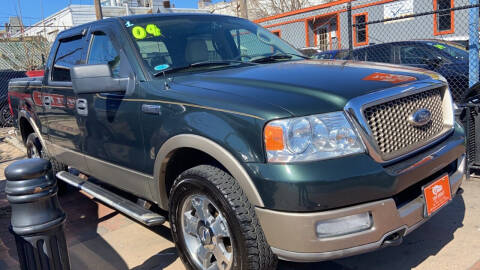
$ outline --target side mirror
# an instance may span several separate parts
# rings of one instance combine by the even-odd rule
[[[85,65],[76,65],[71,68],[70,72],[74,94],[100,93],[115,92],[126,92],[129,87],[130,78],[113,78],[110,67],[106,64],[89,64]]]

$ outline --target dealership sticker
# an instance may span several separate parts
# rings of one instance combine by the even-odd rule
[[[369,75],[363,78],[362,80],[373,81],[388,82],[394,84],[406,82],[411,81],[415,81],[416,79],[415,77],[403,75],[390,74],[386,73],[381,73],[377,72]]]

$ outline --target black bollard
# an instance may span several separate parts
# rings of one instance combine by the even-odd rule
[[[26,159],[14,162],[5,169],[5,175],[7,179],[6,188],[7,199],[11,206],[11,224],[10,231],[14,234],[16,242],[19,261],[21,269],[36,270],[58,270],[70,269],[70,266],[64,231],[63,229],[66,218],[65,214],[60,206],[57,196],[57,184],[52,174],[50,162],[46,160],[37,158],[35,159]]]

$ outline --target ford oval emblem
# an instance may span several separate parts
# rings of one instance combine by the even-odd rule
[[[410,115],[408,121],[414,126],[418,127],[423,126],[430,122],[432,116],[430,110],[423,108],[421,108],[414,112]]]

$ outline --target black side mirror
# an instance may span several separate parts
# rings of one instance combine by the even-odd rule
[[[110,67],[106,64],[96,64],[90,65],[76,65],[71,68],[70,72],[74,94],[98,93],[119,92],[126,92],[131,86],[132,79],[128,78],[113,78]]]

